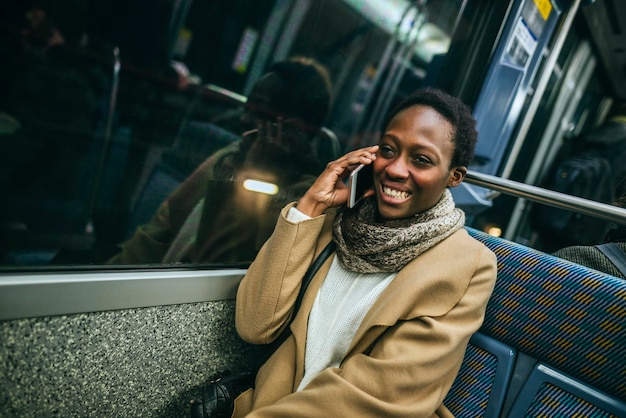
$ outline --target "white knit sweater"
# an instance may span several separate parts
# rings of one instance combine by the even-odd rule
[[[354,336],[363,319],[371,307],[396,275],[396,273],[357,273],[345,270],[335,257],[329,271],[317,295],[309,316],[305,352],[305,373],[297,391],[302,390],[315,376],[328,367],[338,367],[345,356]],[[287,219],[292,222],[298,222],[310,218],[292,206],[287,215]]]

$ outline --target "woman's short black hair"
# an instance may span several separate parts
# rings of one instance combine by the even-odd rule
[[[468,167],[474,156],[475,145],[477,141],[476,121],[471,112],[471,109],[458,98],[450,95],[439,89],[429,87],[418,90],[399,103],[388,115],[383,126],[385,130],[393,118],[402,111],[410,107],[417,105],[421,105],[431,107],[452,124],[454,128],[453,137],[452,139],[455,145],[454,150],[454,154],[451,163],[451,167],[462,166]]]

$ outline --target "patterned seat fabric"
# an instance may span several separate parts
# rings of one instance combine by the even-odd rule
[[[498,277],[494,291],[488,305],[484,323],[480,331],[570,375],[619,399],[626,399],[626,313],[626,281],[529,248],[500,238],[496,238],[467,227],[469,233],[492,250],[498,258]]]
[[[475,346],[470,343],[466,351],[462,366],[457,378],[454,383],[444,402],[447,408],[456,416],[465,417],[476,416],[483,416],[485,410],[491,394],[496,373],[497,361],[496,356],[479,347]]]
[[[546,383],[541,386],[528,409],[524,414],[527,417],[577,417],[610,418],[616,418],[616,416],[609,413],[594,405],[567,392],[556,386]]]
[[[475,333],[471,338],[465,353],[464,359],[457,377],[444,401],[447,408],[458,418],[471,417],[500,418],[505,400],[505,397],[513,371],[513,367],[517,357],[517,352],[510,347],[492,338],[480,333]]]

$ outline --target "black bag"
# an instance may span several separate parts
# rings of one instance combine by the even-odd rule
[[[211,377],[200,398],[192,400],[190,414],[191,418],[212,418],[231,417],[233,412],[234,400],[242,393],[249,389],[254,387],[256,372],[244,372],[232,373],[228,370]],[[290,321],[296,316],[307,288],[315,274],[334,250],[335,244],[331,241],[311,265],[303,277],[301,288],[294,306],[294,313]],[[259,366],[266,362],[273,353],[288,337],[290,333],[290,323],[276,340],[268,345],[268,349]]]
[[[235,398],[250,388],[254,388],[255,378],[255,374],[251,372],[232,373],[227,370],[210,378],[209,383],[206,389],[202,394],[200,399],[191,400],[191,418],[220,417],[231,417],[233,412],[234,402]]]

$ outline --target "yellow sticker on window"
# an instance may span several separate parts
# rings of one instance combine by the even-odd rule
[[[550,1],[551,0],[533,0],[544,20],[547,20],[550,14],[552,9],[552,5]]]

